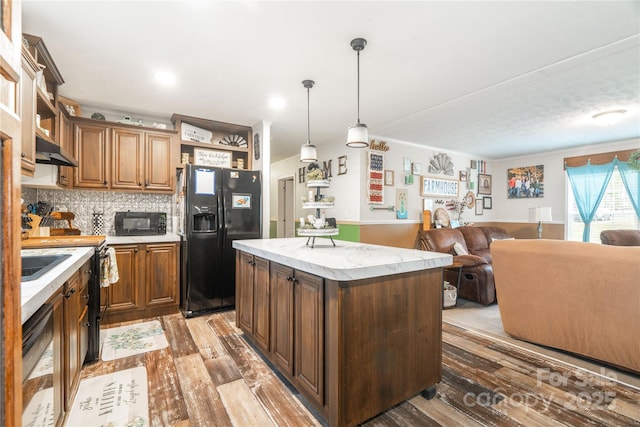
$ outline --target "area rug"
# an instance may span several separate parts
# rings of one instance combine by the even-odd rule
[[[147,373],[145,367],[137,367],[113,373],[81,380],[66,426],[71,427],[109,426],[117,426],[138,427],[149,426],[149,421]]]
[[[33,396],[24,410],[22,416],[22,425],[38,427],[43,426],[50,426],[54,425],[54,391],[52,387],[38,392]]]
[[[106,329],[102,330],[104,338],[102,347],[101,358],[104,362],[164,348],[168,346],[168,342],[159,321],[155,320],[148,322],[135,324],[119,327]]]

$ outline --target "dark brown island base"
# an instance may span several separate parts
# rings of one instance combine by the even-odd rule
[[[304,238],[233,241],[237,251],[236,274],[236,322],[249,339],[283,376],[287,378],[332,427],[351,426],[361,423],[420,393],[428,397],[435,396],[435,385],[441,380],[441,323],[443,267],[452,263],[451,255],[341,241],[336,241],[337,246],[317,242],[314,248],[306,246]]]

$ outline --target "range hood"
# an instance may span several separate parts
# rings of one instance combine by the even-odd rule
[[[78,165],[71,155],[64,150],[59,146],[37,135],[36,136],[36,163],[51,164],[61,166],[68,166],[77,167]]]

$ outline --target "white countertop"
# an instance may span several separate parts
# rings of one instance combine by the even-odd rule
[[[177,234],[171,233],[166,234],[158,235],[132,236],[107,236],[106,241],[107,245],[127,244],[150,243],[178,242],[179,242],[181,237]]]
[[[406,249],[335,240],[335,248],[328,239],[316,239],[314,249],[306,245],[307,238],[284,238],[280,239],[265,239],[237,240],[233,241],[233,248],[328,279],[342,281],[357,280],[388,275],[442,267],[449,265],[453,262],[453,256],[446,254],[410,249]]]
[[[67,247],[65,248],[27,249],[21,250],[21,256],[71,254],[71,256],[37,279],[30,281],[21,283],[21,287],[22,323],[29,319],[55,292],[59,290],[64,283],[94,254],[94,247]]]

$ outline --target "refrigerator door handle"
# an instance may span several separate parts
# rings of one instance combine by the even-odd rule
[[[218,192],[217,196],[218,216],[218,231],[219,235],[218,242],[218,246],[220,249],[224,248],[224,244],[226,243],[226,222],[224,202],[225,197],[221,196],[221,192]]]

